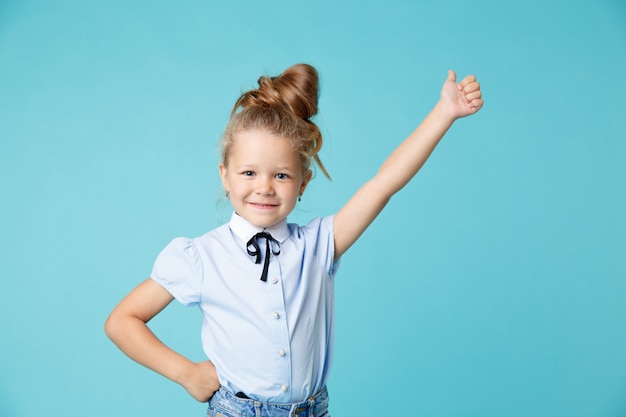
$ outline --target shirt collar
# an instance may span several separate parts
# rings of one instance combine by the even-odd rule
[[[249,241],[255,234],[263,231],[271,234],[274,239],[275,239],[282,244],[290,234],[286,218],[280,222],[267,228],[260,228],[253,225],[235,212],[233,212],[229,225],[230,228],[237,237],[244,243]]]

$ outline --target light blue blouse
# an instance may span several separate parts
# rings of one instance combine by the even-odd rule
[[[339,263],[334,261],[333,216],[314,219],[305,226],[290,224],[285,221],[264,230],[253,226],[234,212],[229,223],[197,238],[176,238],[162,251],[155,262],[151,277],[184,305],[198,305],[203,313],[202,342],[205,353],[215,364],[221,384],[233,393],[242,392],[252,398],[267,402],[289,403],[303,401],[326,385],[332,360],[334,339],[334,277]],[[270,256],[267,283],[260,280],[263,264],[255,264],[255,257],[248,254],[246,244],[251,237],[262,230],[270,233],[280,244],[280,254]],[[265,257],[265,243],[260,246]]]

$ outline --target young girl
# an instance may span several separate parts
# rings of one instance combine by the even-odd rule
[[[322,146],[322,135],[311,119],[317,113],[318,77],[316,70],[308,65],[298,63],[277,77],[260,77],[258,89],[244,93],[236,103],[222,141],[222,162],[218,165],[223,187],[234,209],[230,222],[200,237],[174,239],[158,256],[150,278],[129,293],[111,313],[105,326],[106,333],[121,350],[131,358],[183,386],[196,400],[209,403],[209,416],[328,416],[328,396],[325,388],[332,360],[334,320],[333,284],[340,258],[378,215],[394,193],[400,190],[419,170],[452,123],[457,119],[477,112],[483,105],[480,88],[474,76],[468,76],[457,85],[455,72],[450,71],[442,89],[440,100],[422,123],[388,158],[374,177],[362,186],[334,216],[313,219],[305,227],[286,222],[312,177],[310,167],[313,160],[327,177],[328,175],[317,154]],[[198,305],[203,314],[202,343],[209,360],[195,363],[168,348],[149,330],[146,323],[175,299],[186,305]]]

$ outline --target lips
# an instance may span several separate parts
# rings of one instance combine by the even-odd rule
[[[254,207],[259,208],[273,208],[278,206],[278,204],[266,203],[250,202],[249,204]]]

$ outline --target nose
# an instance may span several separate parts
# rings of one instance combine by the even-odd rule
[[[270,196],[274,194],[274,190],[272,184],[271,178],[259,178],[258,183],[257,181],[256,193],[260,195],[266,196]]]

